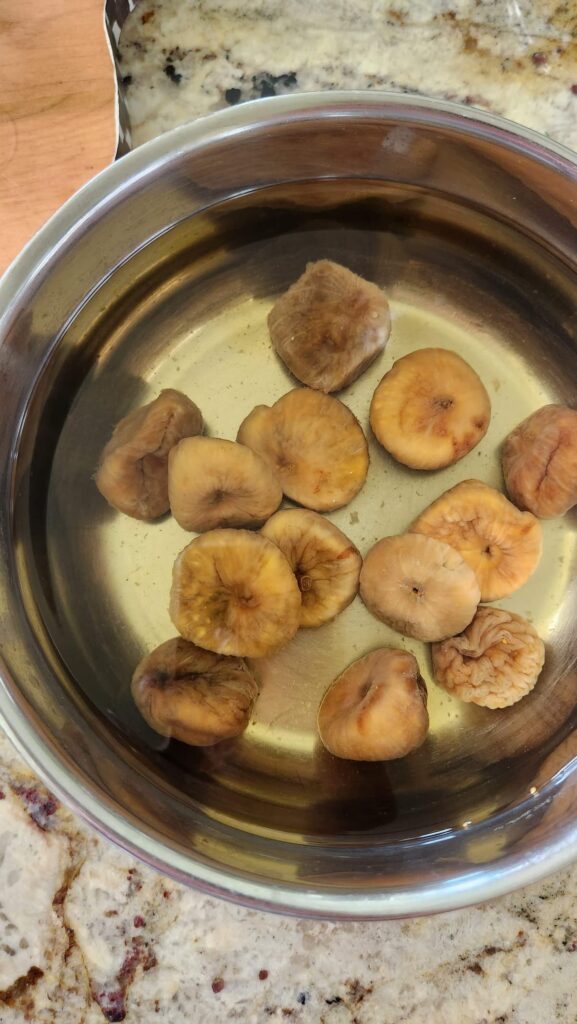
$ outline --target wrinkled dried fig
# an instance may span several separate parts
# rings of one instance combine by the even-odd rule
[[[545,653],[544,645],[531,625],[523,618],[511,612],[492,607],[481,607],[469,627],[460,635],[433,645],[432,653],[434,674],[438,683],[460,699],[490,708],[505,708],[517,702],[534,688],[544,663]]]

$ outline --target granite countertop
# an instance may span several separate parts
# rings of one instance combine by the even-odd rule
[[[124,27],[121,44],[122,66],[134,144],[138,144],[192,118],[244,100],[290,92],[337,88],[401,91],[456,100],[501,114],[577,148],[577,5],[549,0],[314,0],[205,0],[185,4],[178,0],[142,0]]]
[[[577,1019],[577,867],[539,885],[481,907],[430,918],[387,923],[333,924],[270,916],[204,897],[152,872],[80,823],[46,791],[0,734],[0,1024],[96,1024],[105,1020],[134,1024],[282,1020],[321,1024],[573,1024]],[[401,90],[456,99],[502,113],[577,148],[577,7],[552,0],[492,2],[488,0],[398,0],[394,2],[329,0],[142,0],[127,20],[120,42],[123,76],[135,145],[193,117],[250,98],[289,91],[339,87]]]

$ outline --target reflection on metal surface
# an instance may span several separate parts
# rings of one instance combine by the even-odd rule
[[[496,712],[463,704],[434,686],[426,646],[399,636],[371,617],[358,599],[330,625],[300,633],[281,653],[253,665],[262,686],[253,719],[244,736],[203,751],[169,743],[149,730],[132,705],[128,680],[142,655],[175,633],[167,615],[172,563],[189,538],[171,518],[152,525],[122,517],[107,507],[90,478],[115,421],[168,386],[181,389],[200,405],[212,435],[234,438],[239,423],[256,403],[271,403],[294,384],[270,346],[265,319],[275,296],[296,278],[310,259],[330,257],[387,288],[394,322],[387,353],[341,395],[369,436],[371,463],[367,484],[353,502],[330,517],[365,553],[379,537],[403,531],[429,502],[460,480],[474,476],[500,488],[499,446],[510,429],[539,405],[553,401],[574,403],[577,372],[577,278],[572,261],[574,237],[555,171],[498,145],[490,119],[484,135],[441,123],[403,125],[402,101],[391,115],[321,118],[295,123],[280,120],[235,141],[235,171],[222,157],[234,143],[218,133],[212,145],[156,168],[53,255],[49,276],[38,280],[23,313],[5,322],[0,371],[19,383],[7,400],[2,454],[15,457],[15,495],[4,494],[4,656],[9,689],[44,746],[37,760],[60,757],[59,784],[102,826],[174,874],[241,897],[317,912],[364,914],[434,909],[494,893],[500,865],[531,847],[532,828],[544,828],[542,788],[554,772],[539,766],[575,724],[577,516],[544,522],[544,554],[539,570],[504,606],[529,618],[548,646],[545,672],[535,691],[518,706]],[[489,431],[477,449],[451,468],[424,475],[396,465],[368,434],[371,393],[394,359],[426,345],[458,351],[481,374],[494,409]],[[324,688],[352,661],[379,645],[398,645],[415,653],[428,684],[431,733],[425,745],[403,761],[381,764],[341,763],[319,746],[315,717]],[[13,712],[14,732],[32,755],[30,734]],[[15,430],[23,403],[27,403],[18,445]],[[257,178],[262,187],[234,197]]]

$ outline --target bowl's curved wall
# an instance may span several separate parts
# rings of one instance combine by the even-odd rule
[[[124,558],[149,557],[144,534],[102,547],[111,523],[87,480],[111,423],[158,386],[185,381],[190,316],[205,327],[189,370],[219,429],[230,432],[239,416],[233,376],[251,368],[220,334],[219,307],[236,309],[230,330],[239,337],[248,307],[257,321],[272,294],[286,286],[306,258],[330,254],[387,285],[396,314],[393,355],[447,332],[447,347],[462,347],[504,390],[495,402],[495,434],[542,400],[574,402],[577,367],[577,164],[572,154],[501,121],[442,104],[392,97],[335,94],[281,99],[239,107],[169,134],[131,154],[83,188],[33,240],[0,283],[0,375],[3,397],[0,456],[8,470],[2,484],[0,532],[1,723],[50,786],[108,836],[176,877],[233,899],[305,914],[364,917],[426,913],[488,898],[563,865],[575,855],[573,740],[575,525],[570,517],[548,535],[546,572],[524,596],[547,633],[548,669],[535,699],[498,716],[465,712],[457,728],[435,694],[433,741],[413,764],[359,768],[325,763],[310,744],[313,703],[301,692],[301,756],[294,740],[281,771],[275,772],[272,704],[243,757],[172,756],[132,715],[121,683],[148,641],[152,647],[164,592],[146,606],[133,596],[131,621],[116,598],[124,585]],[[338,645],[335,631],[304,652],[320,675]],[[399,520],[387,520],[387,533],[403,529],[409,507],[456,481],[426,483],[425,498],[411,492]],[[282,394],[283,373],[275,364],[262,387]],[[245,403],[258,400],[260,381],[252,379]],[[497,456],[482,471],[497,485]],[[459,467],[459,478],[480,473],[479,464]],[[275,693],[270,669],[264,665],[265,693]],[[381,635],[365,633],[358,643],[373,647]],[[352,389],[347,403],[365,402],[364,392]],[[390,476],[408,494],[408,476]]]

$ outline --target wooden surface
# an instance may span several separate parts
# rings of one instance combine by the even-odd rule
[[[0,0],[0,274],[33,234],[72,193],[113,159],[116,147],[115,98],[115,74],[103,24],[104,0]]]

